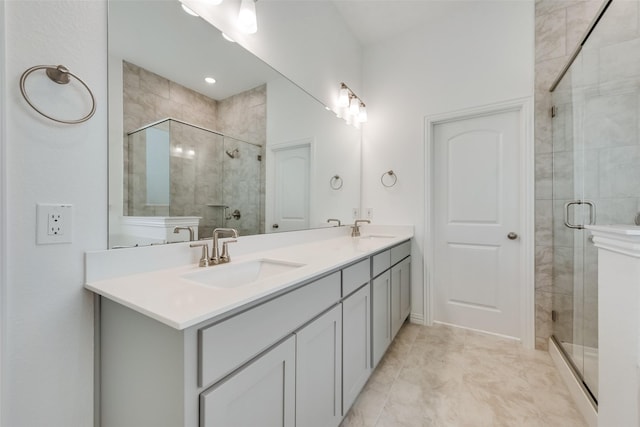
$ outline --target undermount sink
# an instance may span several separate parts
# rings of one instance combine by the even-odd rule
[[[181,276],[182,278],[200,283],[206,285],[219,288],[234,288],[249,284],[270,277],[288,272],[305,265],[303,264],[271,259],[260,259],[251,261],[212,266],[204,268],[198,271]]]

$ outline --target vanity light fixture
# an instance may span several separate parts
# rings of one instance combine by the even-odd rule
[[[199,15],[191,9],[188,7],[183,3],[182,2],[181,6],[184,11],[188,14],[195,17],[199,17]]]
[[[216,82],[216,80],[212,77],[205,77],[205,79],[204,79],[206,83],[211,84],[217,83]]]
[[[257,24],[256,9],[255,4],[256,0],[242,0],[241,3],[237,21],[238,25],[242,31],[248,34],[253,34],[257,32]]]
[[[342,81],[336,107],[334,111],[339,118],[344,118],[348,124],[357,124],[366,122],[368,118],[365,103]]]

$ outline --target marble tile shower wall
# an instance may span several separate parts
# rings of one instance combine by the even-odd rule
[[[551,109],[551,96],[549,88],[564,66],[602,4],[602,0],[536,0],[535,7],[536,20],[535,31],[535,145],[536,202],[535,215],[536,220],[535,247],[536,262],[535,275],[536,290],[535,294],[536,308],[536,348],[547,349],[547,338],[552,334],[551,312],[554,299],[563,299],[563,294],[555,292],[553,287],[554,261],[553,236],[554,232],[553,217],[553,157]]]
[[[264,233],[264,217],[266,174],[265,162],[259,159],[265,159],[266,135],[266,123],[267,115],[266,106],[267,86],[265,84],[227,98],[218,102],[218,109],[219,129],[225,133],[239,139],[261,145],[261,147],[244,144],[244,149],[237,158],[231,159],[225,164],[230,175],[228,181],[230,185],[225,185],[225,200],[231,211],[238,209],[242,215],[240,219],[232,218],[226,221],[228,226],[236,228],[242,234]],[[239,144],[232,138],[227,138],[224,148],[232,150]],[[258,198],[254,198],[254,194],[258,194]]]
[[[144,206],[145,194],[137,190],[129,198],[129,190],[132,184],[137,188],[146,188],[144,182],[146,175],[143,168],[138,167],[134,174],[124,173],[125,210],[125,215],[146,215],[197,216],[201,217],[199,236],[209,236],[214,228],[227,225],[238,228],[241,234],[254,234],[264,230],[264,216],[261,208],[264,204],[264,162],[258,162],[258,155],[264,156],[263,148],[266,140],[266,84],[220,101],[214,100],[175,83],[133,64],[123,61],[125,154],[125,172],[130,171],[135,152],[137,160],[143,159],[145,145],[136,143],[135,148],[125,145],[134,142],[127,140],[126,133],[156,121],[170,117],[263,145],[243,150],[258,151],[251,155],[239,156],[241,160],[227,167],[234,176],[223,175],[223,169],[211,166],[226,164],[235,159],[227,158],[223,137],[172,121],[170,127],[172,154],[170,164],[172,178],[170,191],[171,207],[167,213],[163,208]],[[230,205],[230,211],[237,209],[243,213],[239,220],[225,221],[222,205]],[[175,147],[182,145],[183,153],[177,155]],[[253,169],[249,168],[249,159],[255,159]],[[257,196],[249,197],[248,191],[256,192]],[[238,140],[239,145],[247,146],[251,145]],[[223,181],[227,183],[233,178],[233,184],[223,185]],[[195,151],[194,155],[187,154],[189,149]],[[144,139],[144,135],[135,137]]]

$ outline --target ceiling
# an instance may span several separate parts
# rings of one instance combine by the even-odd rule
[[[332,0],[345,23],[352,33],[360,42],[364,46],[374,44],[394,36],[411,30],[425,24],[439,14],[438,10],[447,3],[451,3],[451,0],[341,0]]]

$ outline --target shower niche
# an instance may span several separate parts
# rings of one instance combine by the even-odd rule
[[[124,174],[123,203],[124,217],[199,217],[198,237],[209,237],[215,227],[234,227],[242,235],[256,234],[264,231],[264,218],[261,214],[264,192],[262,159],[263,155],[263,145],[234,138],[225,134],[174,119],[168,118],[129,133],[124,143]]]
[[[584,42],[566,72],[557,80],[552,89],[553,181],[553,244],[552,321],[554,338],[596,403],[598,398],[598,254],[586,225],[633,224],[640,206],[640,143],[640,64],[637,53],[640,46],[640,18],[639,2],[613,1],[605,8],[601,17]]]

